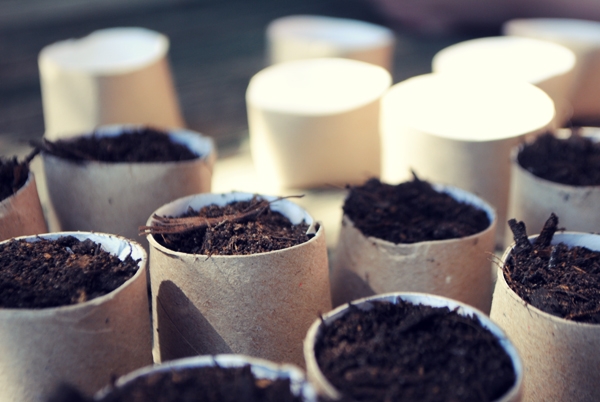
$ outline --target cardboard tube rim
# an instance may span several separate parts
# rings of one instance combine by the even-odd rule
[[[274,196],[235,191],[227,193],[206,193],[196,194],[180,198],[162,206],[153,212],[146,223],[147,226],[151,226],[153,222],[153,215],[167,215],[185,212],[190,207],[198,209],[204,206],[214,204],[221,205],[225,205],[233,201],[246,201],[257,195],[262,198],[271,201],[280,197]],[[289,219],[293,224],[297,224],[303,221],[309,225],[309,232],[315,225],[319,226],[317,232],[307,241],[291,247],[267,252],[245,255],[212,255],[208,258],[215,259],[224,259],[251,258],[255,256],[276,255],[317,241],[317,238],[323,235],[324,231],[323,225],[319,224],[305,209],[287,199],[282,199],[270,204],[273,206],[282,206],[292,209],[297,214],[296,218],[301,216],[304,220],[293,219],[289,211],[290,210],[273,208],[274,210],[281,213]],[[201,254],[193,254],[176,251],[163,246],[155,240],[153,235],[148,234],[147,239],[152,247],[166,255],[171,255],[183,260],[196,260],[198,256],[208,256]]]
[[[0,218],[3,216],[1,212],[5,210],[8,211],[11,203],[24,192],[25,192],[28,187],[32,185],[35,185],[35,181],[33,171],[29,170],[27,179],[25,182],[17,191],[0,202]]]
[[[121,255],[118,255],[111,251],[106,250],[106,245],[115,240],[122,245],[127,245],[131,251],[132,258],[140,258],[137,271],[134,275],[117,288],[106,294],[81,303],[69,305],[36,309],[28,308],[6,308],[0,307],[0,320],[8,316],[20,315],[24,317],[30,317],[34,319],[45,316],[52,316],[58,313],[78,310],[82,310],[98,306],[114,298],[133,283],[145,272],[147,265],[147,254],[144,248],[138,243],[133,240],[117,235],[97,232],[71,231],[66,231],[26,236],[22,236],[0,242],[1,245],[13,240],[25,240],[29,242],[33,242],[43,239],[47,239],[51,240],[62,237],[68,236],[72,236],[80,240],[89,239],[97,243],[101,244],[103,249],[113,255],[117,255],[122,260]],[[120,254],[126,250],[122,249]]]
[[[542,319],[550,321],[556,325],[567,326],[572,326],[584,328],[588,328],[592,330],[600,331],[600,324],[583,323],[565,319],[561,317],[547,313],[532,305],[524,301],[506,282],[502,268],[515,245],[514,241],[504,252],[501,259],[501,265],[498,269],[497,274],[497,282],[505,289],[507,294],[514,300],[518,301],[520,305],[529,310],[530,314],[534,313]],[[600,235],[591,233],[565,231],[555,233],[551,243],[553,245],[563,242],[569,246],[581,246],[588,247],[585,242],[581,242],[587,237],[596,237],[598,240],[597,248],[591,250],[600,252]],[[536,234],[527,237],[532,241],[540,235]]]
[[[348,312],[350,305],[363,309],[368,308],[369,303],[373,301],[387,301],[395,304],[399,299],[416,304],[422,304],[437,307],[447,307],[452,310],[456,309],[458,313],[464,316],[471,314],[479,319],[481,325],[497,337],[501,346],[510,357],[515,372],[516,380],[514,384],[501,399],[495,402],[511,401],[521,392],[523,381],[523,365],[516,348],[509,339],[503,330],[497,325],[484,313],[476,308],[461,302],[441,296],[423,293],[411,292],[392,292],[363,298],[342,305],[334,309],[313,322],[307,333],[304,343],[304,355],[306,363],[307,371],[315,376],[315,387],[318,389],[322,387],[324,395],[334,400],[339,400],[342,396],[325,377],[321,371],[316,360],[314,349],[322,325],[334,321]]]
[[[454,186],[447,185],[436,183],[432,183],[432,187],[438,192],[443,192],[448,194],[458,201],[467,203],[484,211],[487,215],[490,222],[488,226],[483,230],[468,236],[442,240],[430,240],[413,243],[396,243],[372,236],[367,236],[357,228],[364,237],[368,238],[371,242],[389,247],[405,248],[408,249],[417,246],[425,246],[429,244],[443,245],[454,242],[465,241],[481,236],[485,233],[495,229],[497,224],[497,214],[494,208],[486,201],[470,192]],[[342,220],[356,227],[351,218],[344,214]]]
[[[540,38],[547,40],[558,41],[563,41],[574,44],[580,44],[590,47],[596,47],[600,46],[600,23],[596,21],[572,18],[562,18],[542,17],[538,18],[517,18],[506,21],[501,28],[504,35],[521,35],[524,26],[527,30],[538,34]],[[577,30],[578,27],[588,30],[593,35],[582,35],[581,30]],[[516,29],[517,33],[513,33]],[[556,27],[553,30],[552,26]]]
[[[204,355],[178,359],[141,368],[119,378],[115,383],[114,387],[119,388],[123,387],[137,379],[151,374],[164,372],[184,370],[188,368],[213,367],[241,367],[245,365],[250,365],[253,374],[260,379],[290,379],[290,386],[293,393],[297,396],[301,395],[306,402],[316,402],[316,392],[301,369],[293,364],[287,363],[278,364],[265,359],[238,354],[222,354],[218,355]],[[99,400],[111,393],[112,387],[108,386],[96,393],[93,400]]]
[[[213,139],[198,132],[182,128],[176,128],[166,129],[158,128],[158,130],[163,131],[176,143],[185,146],[198,157],[190,160],[157,162],[109,162],[93,160],[76,161],[56,156],[46,152],[42,152],[42,157],[56,160],[62,163],[75,166],[98,166],[96,167],[127,165],[150,166],[154,165],[163,166],[192,164],[200,162],[210,163],[216,159],[216,149]],[[147,128],[154,128],[150,125],[128,124],[116,124],[112,125],[103,125],[93,130],[74,136],[66,138],[60,138],[58,140],[72,142],[80,138],[90,137],[96,135],[99,137],[116,137],[129,130],[133,130]]]

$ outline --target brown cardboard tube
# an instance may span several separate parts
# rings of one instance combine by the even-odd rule
[[[277,251],[241,256],[211,256],[182,253],[170,250],[156,242],[152,235],[148,236],[150,247],[150,265],[154,329],[154,360],[159,362],[199,354],[238,353],[267,359],[277,362],[288,362],[303,366],[302,341],[307,329],[315,318],[331,309],[327,255],[324,228],[320,225],[314,237],[302,244]],[[201,194],[178,199],[158,209],[155,213],[160,216],[179,216],[191,207],[195,210],[210,204],[224,205],[233,201],[250,199],[254,195],[247,193],[229,193],[225,194]],[[271,208],[285,215],[296,225],[304,221],[310,225],[314,222],[311,216],[288,199],[271,203]],[[277,197],[263,196],[269,201]],[[148,225],[153,224],[150,217]]]
[[[59,384],[67,382],[91,395],[110,382],[113,375],[122,375],[151,363],[151,335],[146,280],[146,253],[140,245],[118,236],[96,233],[64,232],[41,235],[39,237],[50,239],[71,235],[81,240],[90,239],[101,244],[103,249],[124,259],[129,253],[135,259],[140,259],[138,272],[119,288],[105,295],[80,304],[44,309],[0,309],[0,397],[1,401],[44,402]],[[24,238],[28,241],[36,241],[37,235]]]
[[[0,202],[0,241],[15,237],[44,233],[48,232],[38,194],[34,175],[30,171],[26,184],[13,195]]]

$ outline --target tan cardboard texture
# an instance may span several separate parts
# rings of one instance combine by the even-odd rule
[[[251,151],[254,164],[261,181],[272,184],[275,189],[298,188],[332,185],[358,184],[371,177],[378,177],[380,173],[380,152],[379,129],[380,98],[391,84],[391,75],[383,68],[359,61],[335,58],[322,58],[281,63],[263,69],[252,78],[246,93]]]
[[[94,161],[78,162],[70,161],[44,153],[42,155],[49,197],[62,230],[92,230],[118,234],[131,239],[138,239],[138,227],[144,224],[151,213],[160,206],[174,199],[187,195],[210,191],[211,185],[212,168],[216,157],[212,140],[197,133],[185,130],[172,130],[168,133],[175,141],[183,144],[202,158],[185,161],[150,163],[110,163]],[[98,136],[116,136],[125,130],[136,126],[105,126],[96,130]]]
[[[98,30],[80,39],[64,40],[47,46],[40,52],[38,60],[42,93],[46,138],[53,139],[68,137],[91,130],[100,125],[113,124],[145,124],[163,127],[184,127],[167,57],[169,42],[166,36],[144,28],[122,27]]]
[[[45,233],[48,231],[44,217],[38,194],[34,175],[30,172],[26,183],[16,193],[0,202],[0,241],[14,237]]]
[[[571,401],[600,401],[600,353],[600,325],[580,323],[563,319],[546,313],[524,302],[507,284],[501,269],[499,269],[493,300],[490,318],[500,326],[515,345],[523,361],[524,371],[524,389],[523,400],[527,402],[542,401],[548,402]],[[562,242],[570,246],[583,246],[593,250],[600,250],[600,236],[573,232],[555,233],[552,244]],[[504,252],[502,260],[503,266],[514,244]],[[537,235],[529,238],[536,239]]]
[[[331,309],[327,254],[324,230],[321,225],[314,237],[305,243],[278,251],[242,256],[196,255],[172,251],[162,246],[149,234],[150,262],[154,331],[154,360],[158,362],[199,354],[240,353],[279,362],[288,362],[303,366],[302,341],[307,329],[315,318]],[[155,213],[160,216],[177,216],[191,208],[196,210],[211,204],[224,205],[235,200],[248,200],[254,195],[247,193],[229,193],[225,194],[204,194],[182,198],[160,208]],[[272,209],[281,212],[295,224],[305,221],[310,225],[315,221],[303,210],[286,199],[271,203]],[[263,197],[274,201],[277,197]]]
[[[252,373],[257,379],[275,380],[280,379],[290,379],[290,388],[293,394],[302,398],[302,402],[316,402],[316,393],[311,384],[307,381],[303,371],[299,367],[289,364],[277,364],[267,360],[241,355],[223,354],[221,355],[211,356],[205,355],[179,359],[140,369],[126,375],[118,379],[113,387],[118,388],[123,387],[132,382],[138,379],[150,376],[154,374],[166,372],[178,372],[193,368],[210,367],[232,368],[250,365]],[[97,393],[95,397],[98,400],[110,394],[112,387],[109,386]]]
[[[138,272],[122,286],[108,294],[80,304],[61,307],[40,309],[0,309],[0,401],[45,402],[59,384],[66,382],[75,386],[88,394],[92,394],[110,382],[113,375],[123,375],[137,368],[151,364],[151,335],[146,280],[146,253],[140,245],[117,236],[93,233],[66,232],[40,235],[51,240],[68,234],[83,240],[88,238],[101,244],[103,249],[124,259],[130,252],[134,259],[140,259]],[[36,241],[36,236],[30,236],[27,241]]]
[[[429,293],[452,298],[471,305],[487,313],[490,309],[492,290],[492,275],[490,257],[494,250],[496,221],[495,212],[487,203],[466,191],[446,186],[435,186],[436,190],[448,192],[456,199],[476,206],[486,211],[491,223],[484,231],[464,238],[439,241],[428,241],[411,244],[396,244],[384,240],[366,236],[356,228],[349,217],[344,216],[338,244],[334,256],[331,276],[332,300],[334,307],[356,299],[389,292],[418,292]]]
[[[451,309],[457,309],[458,314],[476,316],[482,325],[496,336],[507,353],[511,357],[517,378],[514,386],[501,398],[493,402],[520,402],[522,397],[523,373],[522,364],[516,349],[500,328],[494,323],[482,312],[470,306],[448,298],[427,294],[420,293],[394,292],[360,299],[353,301],[352,306],[367,311],[373,301],[387,301],[393,303],[397,303],[398,298],[411,303],[440,307],[447,307]],[[340,400],[341,395],[326,378],[323,374],[318,365],[315,352],[315,345],[320,333],[322,325],[327,325],[334,322],[349,311],[349,305],[345,304],[336,308],[313,323],[308,332],[304,341],[304,352],[308,378],[316,388],[318,394],[335,401]]]

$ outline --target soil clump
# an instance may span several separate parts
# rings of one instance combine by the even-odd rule
[[[108,395],[97,402],[194,402],[198,401],[209,402],[301,402],[302,398],[291,393],[289,379],[268,380],[255,378],[249,365],[237,368],[207,367],[157,373],[137,379],[121,388],[116,388]],[[64,388],[50,402],[92,402],[88,399],[68,388]]]
[[[308,241],[310,237],[307,233],[309,226],[304,222],[297,225],[292,224],[289,219],[280,213],[272,210],[269,202],[256,196],[247,201],[237,201],[224,206],[210,205],[203,207],[198,212],[191,209],[181,216],[173,219],[177,225],[181,222],[192,222],[178,226],[170,232],[162,230],[171,218],[154,217],[159,220],[157,225],[142,228],[153,234],[157,242],[172,250],[191,254],[214,255],[247,255],[268,252],[288,248]]]
[[[530,144],[526,144],[519,153],[517,158],[520,165],[535,176],[554,182],[574,186],[595,186],[600,185],[600,144],[578,134],[577,130],[574,129],[569,137],[564,139],[558,138],[550,133],[543,134]]]
[[[342,395],[344,401],[374,402],[395,401],[494,401],[506,393],[515,383],[516,377],[511,360],[494,335],[482,326],[476,317],[466,317],[446,308],[417,305],[399,299],[397,304],[386,302],[373,302],[373,308],[367,311],[354,307],[332,325],[324,325],[315,345],[315,352],[319,367],[325,376]]]
[[[29,163],[37,153],[37,151],[28,156],[23,162],[18,162],[17,158],[15,157],[7,159],[0,158],[0,202],[13,195],[26,183],[29,173]]]
[[[528,240],[525,224],[512,219],[508,222],[516,243],[503,268],[504,277],[509,287],[526,302],[545,312],[562,318],[579,322],[600,324],[600,253],[580,246],[570,247],[563,243],[551,245],[552,238],[558,227],[558,218],[553,213],[545,224],[538,238],[532,243]]]
[[[45,152],[64,159],[75,161],[96,161],[114,163],[143,163],[180,161],[196,159],[200,157],[194,153],[185,145],[173,142],[165,132],[150,128],[129,129],[117,136],[99,136],[96,132],[89,136],[79,137],[72,139],[58,140],[54,142],[45,140],[40,146]]]
[[[486,212],[466,203],[458,201],[448,194],[434,190],[430,183],[418,179],[415,175],[413,180],[396,185],[382,183],[377,179],[370,179],[363,186],[350,187],[350,191],[342,210],[363,234],[396,243],[415,243],[424,241],[441,240],[466,237],[480,232],[489,227],[490,221]]]
[[[138,263],[129,256],[123,261],[102,249],[101,245],[88,239],[81,241],[71,236],[64,236],[54,240],[41,239],[33,242],[22,240],[13,240],[0,245],[0,308],[25,308],[34,309],[63,306],[84,302],[106,294],[116,289],[133,276],[138,271]]]

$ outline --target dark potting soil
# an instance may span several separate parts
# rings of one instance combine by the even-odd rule
[[[203,207],[198,211],[190,210],[181,217],[190,218],[190,222],[197,224],[197,228],[180,233],[164,234],[154,234],[155,239],[164,246],[172,250],[191,254],[214,255],[246,255],[274,251],[294,246],[308,241],[309,237],[306,233],[309,226],[303,222],[297,225],[292,224],[289,219],[280,213],[272,210],[268,201],[255,197],[248,201],[237,201],[224,206],[211,205]]]
[[[98,402],[255,402],[302,402],[301,397],[293,395],[290,390],[290,383],[288,379],[267,380],[255,378],[249,366],[235,368],[207,367],[157,373],[138,379],[121,388],[114,389],[110,394],[103,398]],[[64,388],[50,402],[85,402],[90,401],[69,388]]]
[[[553,213],[545,224],[538,238],[532,244],[527,238],[525,223],[511,219],[508,224],[513,232],[516,244],[503,268],[505,279],[510,288],[526,302],[547,313],[570,320],[581,322],[600,324],[600,253],[580,246],[570,247],[562,243],[551,245],[551,241],[558,227],[558,218]]]
[[[489,227],[490,221],[486,212],[466,203],[457,201],[448,194],[435,191],[429,182],[420,180],[415,176],[414,180],[396,185],[382,183],[377,179],[371,179],[361,186],[352,187],[343,207],[344,212],[364,235],[371,236],[395,243],[414,243],[423,241],[452,239],[466,237],[482,231]]]
[[[464,317],[449,309],[412,304],[399,299],[397,304],[386,302],[374,302],[371,310],[363,311],[356,307],[336,321],[334,325],[324,325],[316,343],[315,351],[318,364],[325,376],[338,391],[343,394],[345,401],[373,402],[394,401],[419,401],[423,402],[442,401],[494,401],[507,392],[517,380],[511,360],[492,333],[482,327],[476,317]]]
[[[590,139],[577,134],[577,130],[573,130],[570,137],[563,139],[558,138],[548,132],[538,137],[533,143],[525,145],[518,155],[518,161],[521,166],[536,176],[553,182],[576,186],[593,186],[600,185],[600,143],[594,142]]]
[[[29,169],[28,165],[30,160],[29,156],[25,161],[19,163],[16,157],[9,159],[0,158],[0,202],[16,193],[26,182],[29,174]],[[30,155],[31,159],[34,155]]]
[[[165,132],[150,128],[142,128],[125,131],[120,135],[112,137],[93,135],[86,137],[79,137],[73,140],[60,140],[53,142],[45,140],[42,146],[44,151],[61,158],[76,161],[97,161],[117,163],[126,162],[140,163],[181,161],[195,159],[200,157],[191,151],[184,145],[173,142]]]
[[[14,240],[0,245],[0,308],[28,308],[35,309],[62,306],[80,303],[107,294],[120,286],[138,271],[138,263],[129,256],[123,261],[103,250],[100,245],[88,239],[81,241],[71,236],[66,236],[53,240],[40,239],[34,242],[28,242],[24,240]]]

